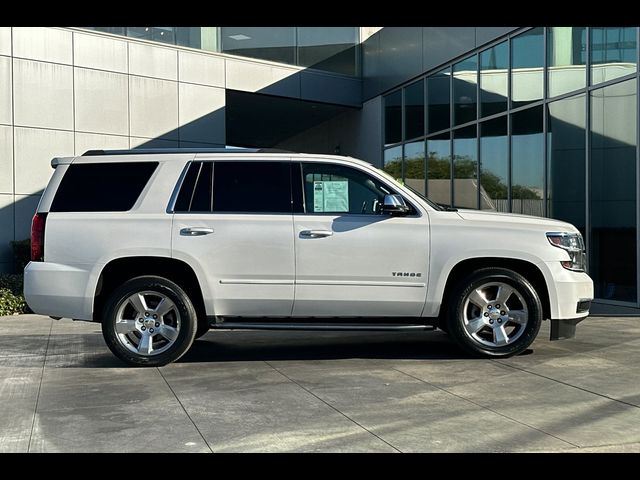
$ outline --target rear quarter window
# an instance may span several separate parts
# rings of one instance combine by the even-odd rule
[[[60,184],[52,203],[50,211],[55,212],[124,211],[130,210],[136,202],[158,165],[158,162],[120,162],[114,163],[74,164],[69,166]]]

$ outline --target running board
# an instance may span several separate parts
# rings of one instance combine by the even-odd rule
[[[262,330],[294,330],[317,331],[430,331],[435,330],[435,326],[429,325],[403,324],[330,324],[308,323],[279,323],[229,322],[226,321],[211,325],[211,329],[239,329]]]

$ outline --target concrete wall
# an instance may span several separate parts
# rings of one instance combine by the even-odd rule
[[[363,99],[369,99],[414,77],[433,69],[446,62],[512,31],[518,27],[386,27],[371,36],[362,44],[363,56]]]
[[[361,80],[263,61],[206,52],[67,28],[0,27],[0,272],[12,269],[12,254],[9,241],[29,238],[30,222],[42,192],[52,174],[51,157],[78,155],[89,149],[123,149],[139,147],[203,147],[225,145],[225,89],[230,89],[356,106],[361,106]]]

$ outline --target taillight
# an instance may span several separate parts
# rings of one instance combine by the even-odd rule
[[[44,257],[44,239],[46,218],[47,214],[45,213],[36,213],[32,219],[31,232],[31,261],[43,261]]]

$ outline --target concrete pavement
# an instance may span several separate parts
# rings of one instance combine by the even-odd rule
[[[143,444],[145,451],[198,452],[510,452],[531,451],[640,452],[640,318],[592,317],[579,324],[577,339],[557,342],[547,341],[549,325],[545,323],[530,352],[505,360],[472,359],[459,351],[442,332],[401,333],[213,331],[196,341],[190,352],[177,363],[161,368],[127,368],[105,347],[98,324],[49,319],[35,314],[0,318],[0,452],[138,452]]]

